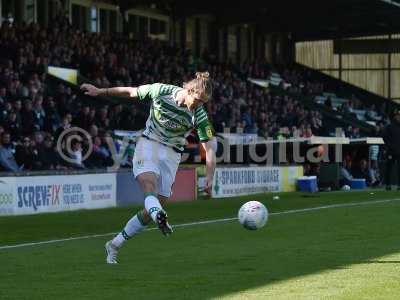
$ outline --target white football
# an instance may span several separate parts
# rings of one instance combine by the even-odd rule
[[[238,213],[238,219],[240,223],[245,228],[249,230],[255,230],[263,227],[267,223],[268,217],[268,211],[266,207],[261,203],[257,201],[249,201],[242,205]]]

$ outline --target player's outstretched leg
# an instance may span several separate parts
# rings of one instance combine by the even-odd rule
[[[167,221],[168,217],[166,212],[162,210],[161,210],[157,212],[156,217],[157,226],[165,236],[168,236],[173,233],[173,229],[172,228]]]
[[[118,249],[114,244],[113,246],[112,240],[108,241],[107,241],[105,245],[106,255],[106,262],[109,264],[116,264],[118,263],[117,261]]]
[[[123,244],[133,236],[143,231],[146,227],[151,221],[146,211],[144,209],[140,211],[128,221],[123,230],[115,236],[112,240],[108,241],[105,245],[106,255],[106,262],[109,264],[114,264],[118,263],[117,260],[118,252],[120,248]]]
[[[157,197],[152,193],[146,193],[145,196],[145,206],[146,210],[151,218],[156,224],[162,233],[166,236],[170,235],[173,231],[171,226],[170,225],[169,226],[167,213],[163,209]]]

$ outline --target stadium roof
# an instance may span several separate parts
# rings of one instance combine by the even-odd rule
[[[294,39],[299,40],[346,37],[400,32],[400,0],[307,0],[303,1],[293,0],[255,0],[251,1],[203,0],[194,1],[180,0],[155,0],[151,1],[141,0],[111,0],[124,9],[151,4],[167,14],[176,16],[177,18],[199,14],[212,14],[220,24],[239,24],[243,23],[256,24],[259,30],[263,32],[291,32]]]

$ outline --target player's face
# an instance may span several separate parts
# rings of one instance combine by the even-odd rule
[[[195,92],[191,93],[188,93],[188,97],[186,102],[187,104],[188,109],[192,111],[193,110],[197,108],[199,106],[205,103],[205,101],[201,99],[199,93]]]

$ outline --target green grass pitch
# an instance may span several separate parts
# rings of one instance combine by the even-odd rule
[[[177,227],[173,235],[166,239],[156,230],[147,231],[133,238],[121,249],[118,266],[105,264],[104,244],[111,236],[93,237],[6,249],[4,245],[10,245],[116,232],[120,230],[137,208],[133,207],[14,217],[0,217],[0,299],[146,299],[375,299],[400,299],[400,192],[369,191],[365,192],[338,192],[307,195],[296,193],[282,193],[277,201],[272,200],[272,194],[259,195],[219,200],[200,200],[190,203],[171,204],[167,208],[172,224],[176,224],[235,217],[241,204],[251,199],[263,202],[272,214],[266,226],[260,230],[250,231],[244,230],[236,220],[216,223]],[[331,205],[337,205],[331,208],[278,214],[282,212]],[[353,206],[341,206],[350,203],[361,203]],[[378,200],[394,200],[384,202]]]

